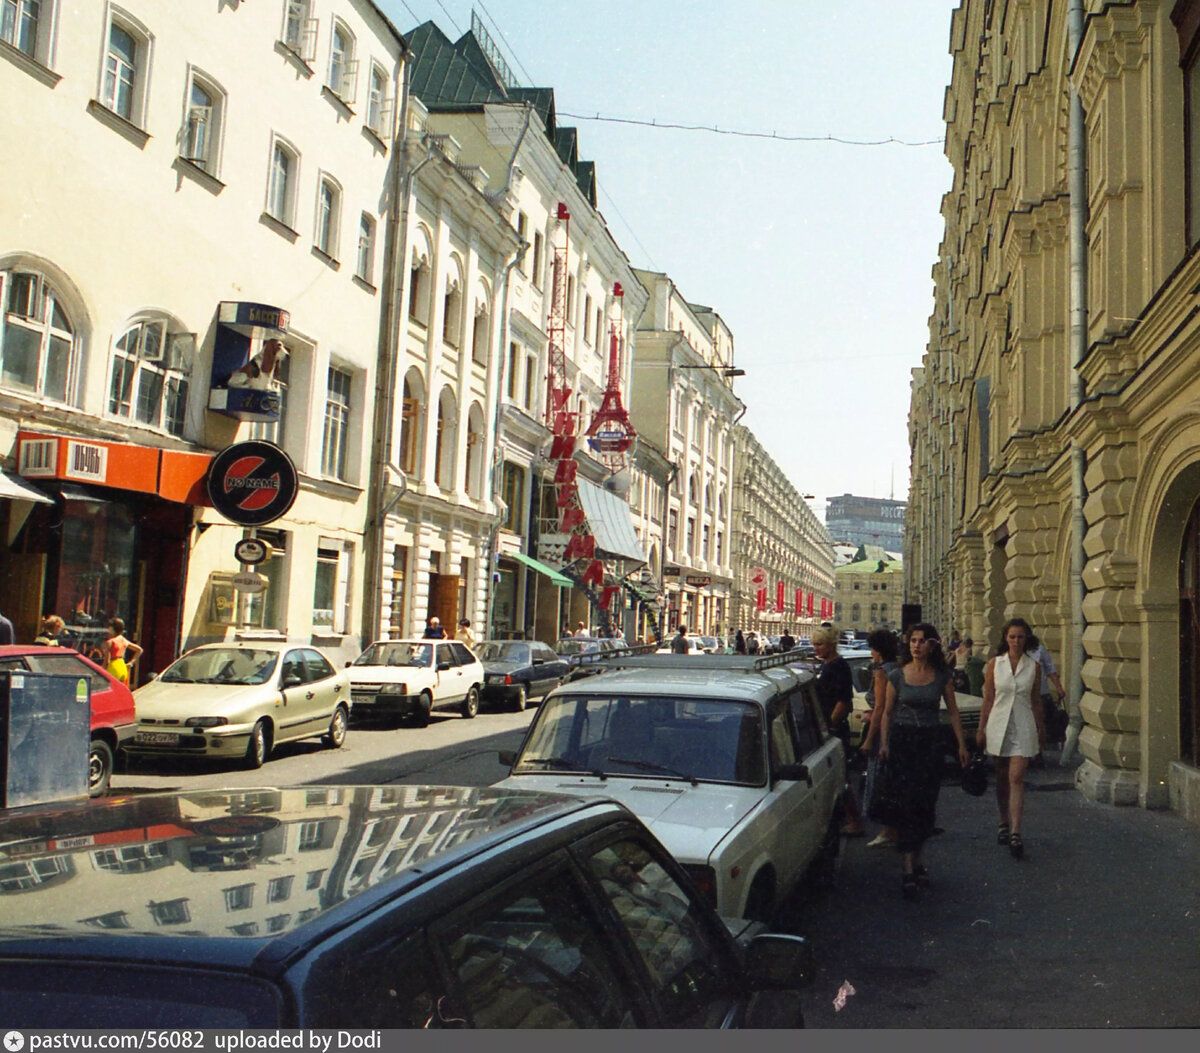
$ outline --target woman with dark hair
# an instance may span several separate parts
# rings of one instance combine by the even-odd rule
[[[986,667],[977,744],[995,758],[997,803],[999,812],[998,844],[1007,845],[1013,858],[1022,858],[1024,847],[1020,831],[1024,805],[1024,778],[1030,759],[1039,755],[1044,732],[1041,698],[1041,667],[1033,655],[1040,643],[1024,619],[1014,618],[1006,622],[1001,631],[1001,640]]]
[[[948,667],[936,628],[927,622],[911,625],[908,639],[910,658],[888,676],[885,707],[881,722],[879,753],[886,767],[885,777],[889,807],[877,810],[877,819],[897,828],[897,848],[903,855],[902,891],[906,899],[916,899],[920,888],[929,884],[929,876],[921,857],[924,844],[934,831],[937,799],[940,787],[943,751],[939,709],[944,698],[957,744],[959,762],[965,769],[970,759]]]
[[[739,654],[747,654],[747,643],[742,630],[737,629],[734,640],[734,653]]]
[[[871,805],[879,763],[877,749],[889,675],[899,667],[897,639],[891,631],[877,628],[868,635],[867,640],[873,662],[872,669],[872,684],[866,693],[866,700],[870,708],[870,718],[868,730],[859,747],[861,753],[867,756],[863,809],[866,814],[871,815]],[[885,824],[880,832],[866,847],[895,847],[897,838],[895,827]]]

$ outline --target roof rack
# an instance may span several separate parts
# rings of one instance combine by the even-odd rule
[[[618,657],[647,655],[653,653],[658,645],[655,644],[641,644],[622,649],[618,652],[606,651],[585,652],[567,656],[567,663],[572,666],[588,666],[603,660]]]
[[[811,666],[803,651],[797,650],[761,656],[734,654],[665,655],[654,653],[657,645],[645,645],[622,652],[581,656],[591,659],[590,664],[613,670],[623,668],[670,670],[712,670],[758,672],[768,669],[790,666],[803,666],[807,671]]]

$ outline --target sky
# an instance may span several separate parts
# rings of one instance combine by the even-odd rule
[[[947,42],[955,0],[868,0],[831,4],[826,0],[610,0],[604,3],[559,0],[375,0],[403,33],[432,18],[452,41],[470,28],[473,7],[522,85],[554,88],[559,124],[578,127],[580,158],[596,162],[599,211],[633,265],[667,273],[687,300],[716,309],[733,332],[736,364],[747,374],[735,380],[735,393],[749,406],[743,419],[793,484],[823,518],[826,497],[845,494],[906,500],[910,462],[907,431],[912,369],[920,365],[933,306],[932,272],[943,231],[939,205],[953,178],[944,150],[943,97],[952,71]],[[664,128],[665,124],[700,125],[716,132]]]

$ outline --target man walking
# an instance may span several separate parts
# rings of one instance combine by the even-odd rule
[[[689,644],[687,640],[687,626],[682,624],[678,628],[677,632],[670,645],[672,654],[683,654],[685,655],[689,653]]]

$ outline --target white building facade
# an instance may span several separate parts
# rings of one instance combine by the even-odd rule
[[[118,615],[147,650],[144,669],[161,668],[179,649],[242,631],[316,642],[347,656],[358,653],[365,502],[386,225],[381,203],[390,163],[404,48],[398,32],[368,0],[274,0],[236,4],[89,3],[44,2],[17,5],[23,16],[0,46],[0,83],[11,108],[0,129],[7,192],[0,206],[0,446],[10,489],[33,485],[23,498],[0,500],[8,544],[0,553],[0,578],[23,639],[43,612],[57,611],[84,636]],[[210,507],[204,484],[213,453],[251,437],[278,442],[295,464],[299,491],[287,514],[259,528],[236,525]],[[256,530],[272,546],[262,593],[236,592],[234,543]],[[263,355],[270,341],[280,341],[288,355]]]

